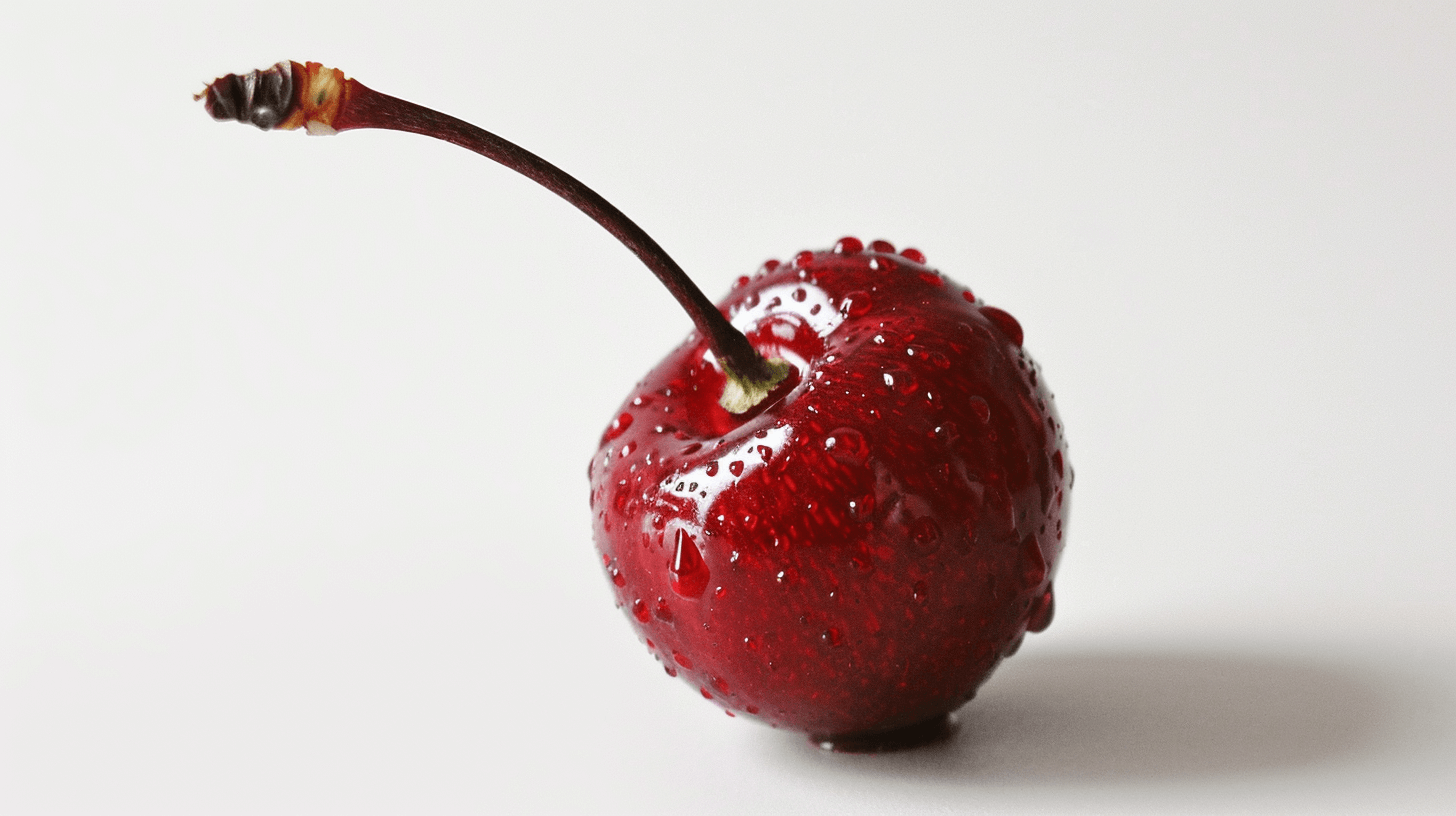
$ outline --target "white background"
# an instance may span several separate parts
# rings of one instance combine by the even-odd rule
[[[9,814],[737,813],[1432,812],[1456,810],[1456,528],[1452,522],[1456,259],[1456,7],[1448,3],[1043,4],[641,3],[624,8],[538,1],[405,10],[367,3],[8,4],[0,22],[0,811]],[[854,235],[921,247],[934,265],[1017,316],[1058,397],[1078,478],[1055,623],[989,681],[948,746],[879,758],[819,754],[799,737],[726,716],[651,661],[613,605],[589,538],[585,464],[619,399],[688,329],[688,321],[632,257],[580,214],[511,173],[457,148],[395,133],[359,132],[323,140],[213,123],[189,96],[214,76],[292,58],[336,65],[374,87],[465,117],[529,147],[593,185],[650,230],[715,298],[761,262]]]

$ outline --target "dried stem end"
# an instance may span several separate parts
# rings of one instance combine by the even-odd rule
[[[193,98],[202,100],[207,111],[214,119],[247,122],[265,130],[290,130],[304,127],[312,135],[330,135],[337,132],[336,120],[352,90],[353,81],[347,79],[342,71],[311,62],[304,64],[283,60],[269,68],[252,71],[245,74],[229,74],[215,80]]]
[[[737,373],[724,361],[720,360],[720,364],[726,376],[726,383],[718,404],[733,415],[745,413],[767,399],[772,392],[787,379],[792,370],[791,364],[781,358],[772,358],[764,361],[765,377],[754,378]]]

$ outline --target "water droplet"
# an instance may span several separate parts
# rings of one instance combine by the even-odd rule
[[[700,597],[704,591],[710,578],[709,571],[695,544],[694,538],[680,527],[675,534],[675,551],[670,568],[671,576],[670,584],[674,592],[684,597],[693,598]]]
[[[1032,535],[1027,535],[1020,544],[1020,552],[1022,568],[1022,585],[1031,588],[1039,586],[1047,577],[1048,567],[1036,536]]]
[[[917,581],[912,588],[912,596],[915,601],[923,603],[928,599],[928,587],[924,581]]]
[[[833,250],[836,254],[847,255],[860,253],[863,249],[863,243],[857,238],[851,236],[847,236],[840,239],[835,245]]]
[[[673,661],[684,668],[691,670],[693,667],[691,660],[686,656],[675,650],[672,653]]]
[[[752,652],[756,652],[759,651],[759,645],[757,640],[751,636],[744,637],[744,644],[745,648]]]
[[[1037,633],[1045,630],[1050,624],[1054,615],[1054,600],[1052,587],[1048,587],[1046,591],[1033,602],[1030,612],[1027,631]]]
[[[924,282],[933,286],[942,287],[945,285],[944,277],[934,272],[927,271],[919,273],[918,277]]]
[[[912,548],[918,553],[924,555],[934,552],[940,546],[942,534],[940,527],[932,518],[922,517],[912,522],[910,529]]]
[[[834,647],[841,645],[842,641],[842,633],[836,628],[831,627],[822,632],[820,636],[821,641],[827,645]]]
[[[649,622],[650,616],[650,611],[647,604],[641,599],[636,599],[632,605],[632,612],[635,618],[640,622],[644,624]]]
[[[1051,462],[1056,474],[1059,479],[1064,476],[1064,465],[1063,456],[1060,450],[1056,450],[1051,457]]]
[[[654,616],[665,622],[671,623],[673,620],[673,613],[665,598],[658,598],[654,610]]]
[[[976,300],[975,296],[971,290],[964,290],[962,294],[963,299],[971,303],[975,303]]]
[[[625,577],[619,569],[614,566],[607,569],[614,585],[621,587],[625,586],[626,581]]]
[[[834,459],[847,464],[862,464],[868,457],[870,450],[869,444],[861,432],[852,428],[842,427],[831,432],[824,440],[824,448]]]
[[[859,317],[869,312],[872,305],[872,301],[869,295],[862,291],[854,291],[845,295],[840,304],[840,313],[847,317]]]
[[[602,441],[604,443],[613,440],[618,437],[630,427],[633,421],[633,416],[629,413],[623,412],[615,419],[604,433]]]
[[[706,687],[700,687],[700,693],[702,697],[709,700],[713,699],[713,697]]]
[[[747,276],[739,276],[735,281],[732,288],[740,288],[750,283],[750,278]]]
[[[924,264],[926,260],[925,256],[920,250],[913,248],[904,248],[899,254],[903,257],[917,264]]]
[[[793,259],[793,264],[795,268],[803,269],[811,264],[814,259],[814,253],[806,250],[796,254]]]
[[[758,517],[752,513],[745,513],[741,520],[741,524],[744,530],[751,533],[756,527],[758,522]]]
[[[765,445],[757,446],[756,451],[765,463],[769,462],[773,454],[773,452],[771,448]]]
[[[697,441],[686,446],[680,451],[680,455],[690,455],[702,449],[702,444]]]
[[[778,269],[781,265],[780,261],[776,259],[771,259],[764,262],[761,268],[766,273],[771,273]]]
[[[664,665],[664,669],[667,675],[674,678],[678,676],[677,670],[673,667],[669,665]]]
[[[732,475],[736,477],[742,474],[744,467],[744,462],[736,460],[729,464],[729,470]]]
[[[1018,347],[1022,345],[1024,337],[1022,328],[1019,323],[1012,315],[998,308],[986,306],[981,308],[981,313],[1009,339],[1012,343]]]
[[[726,695],[730,693],[730,688],[727,681],[720,677],[714,676],[710,678],[710,682],[714,689],[720,693]]]
[[[969,401],[969,406],[979,421],[984,424],[989,423],[991,418],[990,408],[986,400],[979,396],[972,396]]]
[[[623,458],[630,456],[636,450],[637,446],[635,442],[629,442],[620,449],[619,455]]]
[[[918,380],[913,374],[904,369],[892,368],[883,372],[883,379],[886,386],[904,395],[913,394],[918,388]]]
[[[891,254],[895,252],[894,246],[890,242],[880,239],[871,241],[869,245],[869,249],[876,252]]]
[[[728,709],[724,709],[725,714],[730,717],[736,717],[736,715],[733,711]]]

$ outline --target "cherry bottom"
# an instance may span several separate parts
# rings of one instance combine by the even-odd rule
[[[942,714],[922,722],[887,731],[829,736],[810,736],[810,741],[822,749],[842,753],[880,753],[911,749],[943,741],[952,736],[957,729],[957,721],[949,714]]]

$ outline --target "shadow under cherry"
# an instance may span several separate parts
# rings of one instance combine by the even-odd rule
[[[895,776],[1012,783],[1071,784],[1142,782],[1276,771],[1328,764],[1371,748],[1396,712],[1399,692],[1380,678],[1349,664],[1252,654],[1142,651],[1137,650],[1044,655],[1024,654],[1004,665],[974,700],[957,713],[958,731],[944,742],[908,751],[867,757],[829,754],[800,741],[792,750],[812,763]]]

